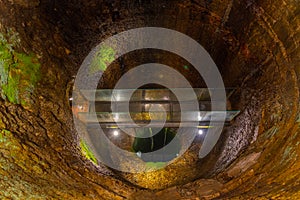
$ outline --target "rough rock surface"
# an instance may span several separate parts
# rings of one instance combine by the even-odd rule
[[[192,0],[110,1],[99,0],[59,1],[39,1],[0,0],[0,30],[3,34],[9,29],[19,33],[22,45],[16,48],[26,54],[34,53],[38,56],[41,67],[41,80],[35,89],[32,109],[28,110],[21,105],[17,105],[0,99],[0,199],[10,198],[21,199],[124,199],[128,198],[137,199],[216,199],[296,199],[300,198],[299,98],[300,52],[299,48],[300,38],[299,0],[257,1],[253,0],[239,1],[228,0],[220,1]],[[233,109],[241,109],[241,114],[231,126],[227,129],[210,155],[199,163],[195,162],[192,152],[187,154],[187,164],[199,166],[189,169],[183,168],[173,172],[169,176],[188,173],[190,179],[186,182],[157,177],[155,190],[145,189],[139,186],[153,184],[153,179],[142,179],[143,182],[135,182],[129,177],[124,178],[113,173],[103,167],[97,167],[82,156],[79,150],[79,139],[73,126],[71,111],[68,100],[70,84],[82,61],[89,51],[103,39],[121,31],[141,26],[157,26],[169,28],[183,32],[198,41],[210,54],[219,68],[227,87],[238,87],[230,100]],[[139,52],[140,60],[134,61],[134,53],[124,57],[129,66],[126,70],[145,60],[148,56],[177,68],[188,78],[192,73],[178,68],[184,61],[164,52],[161,57],[157,57],[158,53],[145,53]],[[122,73],[112,67],[107,70],[100,86],[110,87]],[[200,77],[191,75],[191,80],[195,85],[204,86]],[[169,183],[159,188],[159,182]]]

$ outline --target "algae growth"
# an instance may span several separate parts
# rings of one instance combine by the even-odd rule
[[[37,83],[40,79],[40,65],[37,58],[34,54],[27,54],[21,53],[15,50],[20,44],[20,40],[17,33],[9,29],[6,33],[0,33],[0,91],[2,99],[8,99],[11,103],[24,105],[30,104],[31,98]]]
[[[116,54],[113,48],[108,46],[101,46],[100,50],[96,53],[95,54],[90,67],[90,72],[93,73],[100,71],[105,71],[109,64],[115,60],[115,54]]]
[[[93,163],[97,164],[97,160],[90,148],[88,147],[87,143],[83,140],[81,138],[80,142],[80,146],[82,154],[88,159],[92,161]]]

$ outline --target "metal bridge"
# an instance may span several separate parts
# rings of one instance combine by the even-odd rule
[[[85,108],[78,112],[78,118],[89,126],[91,126],[99,124],[105,128],[117,128],[121,126],[127,128],[136,127],[136,125],[143,126],[149,124],[151,121],[151,127],[161,127],[161,120],[165,120],[164,127],[184,127],[205,128],[209,128],[210,121],[214,118],[214,125],[218,124],[218,120],[225,114],[226,116],[225,125],[230,123],[240,112],[237,110],[230,110],[230,106],[227,106],[227,111],[212,111],[210,95],[219,91],[219,89],[193,88],[195,94],[191,94],[190,90],[183,88],[176,88],[172,89],[119,89],[115,90],[109,89],[100,89],[95,91],[87,90],[81,91],[81,95],[84,97],[84,101],[77,105],[72,106],[80,106],[85,105]],[[195,101],[195,95],[200,109],[196,112],[193,106],[193,101]],[[227,99],[228,99],[235,89],[230,88],[226,89]],[[180,95],[181,100],[180,103],[173,92]],[[153,106],[162,110],[154,110],[150,108]],[[184,111],[181,111],[181,107],[185,107]],[[221,100],[213,103],[222,103]],[[129,112],[125,112],[128,108],[129,105]],[[115,112],[111,112],[113,107]],[[131,100],[127,100],[129,96]]]

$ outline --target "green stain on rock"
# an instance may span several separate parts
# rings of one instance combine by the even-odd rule
[[[96,158],[91,150],[88,146],[86,142],[85,141],[81,139],[80,142],[80,146],[82,154],[88,159],[92,161],[92,162],[96,164],[98,163]]]
[[[25,106],[31,102],[31,96],[37,83],[40,79],[40,65],[37,58],[34,54],[29,54],[29,55],[21,53],[15,51],[15,48],[19,45],[20,41],[18,37],[18,34],[10,30],[8,30],[6,34],[0,33],[0,92],[3,99],[7,99],[12,103],[17,104],[21,104]]]
[[[7,137],[10,136],[11,132],[10,134],[10,131],[5,130],[1,130],[0,133],[0,143],[4,143],[7,142]]]
[[[167,164],[167,162],[146,162],[146,169],[149,170],[160,169],[166,166]]]
[[[96,52],[93,59],[90,67],[90,71],[91,73],[95,73],[99,71],[105,71],[109,64],[115,60],[115,52],[113,48],[108,46],[102,46],[98,52]]]
[[[186,70],[189,70],[189,67],[186,65],[182,67]]]

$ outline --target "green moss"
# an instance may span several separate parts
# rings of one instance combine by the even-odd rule
[[[147,170],[154,169],[159,169],[164,167],[165,165],[166,167],[167,162],[146,162],[146,166]]]
[[[17,104],[27,105],[30,101],[31,96],[37,83],[40,79],[40,65],[38,62],[37,57],[33,54],[28,55],[21,53],[15,51],[15,48],[19,45],[20,41],[17,34],[10,30],[4,34],[0,32],[0,82],[1,94],[2,98],[7,99],[11,102]]]
[[[10,131],[6,130],[1,130],[0,133],[0,143],[8,142],[7,141],[7,137],[10,136],[11,132],[10,134]]]
[[[186,70],[189,70],[189,67],[186,65],[182,67]]]
[[[88,147],[87,143],[83,140],[81,138],[80,142],[80,146],[82,154],[88,159],[92,161],[92,162],[96,164],[98,163],[97,160],[94,155],[90,148]]]
[[[16,104],[19,103],[19,92],[18,88],[20,79],[20,75],[19,74],[15,74],[14,71],[11,71],[9,74],[7,84],[3,85],[2,86],[3,94],[5,95],[4,98],[7,97],[9,101]]]
[[[101,70],[101,71],[105,71],[109,64],[114,61],[115,57],[115,52],[113,48],[106,46],[102,46],[99,51],[95,54],[91,64],[90,71],[92,73],[93,73],[97,72]]]

